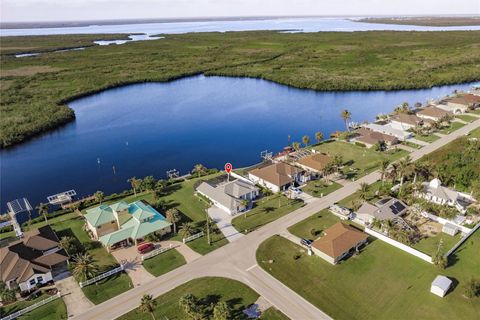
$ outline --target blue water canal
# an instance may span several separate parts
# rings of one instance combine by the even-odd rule
[[[339,112],[346,107],[352,112],[354,121],[373,120],[377,114],[391,111],[394,106],[406,101],[411,104],[449,94],[455,89],[468,89],[472,84],[446,86],[423,90],[359,92],[320,92],[296,89],[257,79],[196,76],[167,83],[151,83],[131,85],[106,91],[70,103],[76,114],[76,121],[66,126],[13,148],[1,151],[1,201],[2,211],[6,210],[6,202],[21,197],[28,197],[33,205],[46,200],[46,196],[74,188],[82,196],[102,189],[106,194],[125,190],[128,186],[127,179],[133,176],[140,177],[151,175],[164,178],[166,170],[174,168],[185,174],[198,162],[210,167],[222,168],[225,162],[230,162],[236,167],[247,166],[259,161],[261,150],[278,151],[287,144],[287,136],[291,135],[293,141],[301,141],[301,137],[307,133],[313,142],[315,131],[322,131],[327,137],[331,132],[345,128]]]

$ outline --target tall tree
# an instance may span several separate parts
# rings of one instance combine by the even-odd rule
[[[244,207],[244,218],[248,217],[247,216],[247,214],[249,202],[247,199],[242,199],[240,202],[242,207]]]
[[[308,135],[304,135],[302,138],[302,141],[306,148],[308,146],[310,141],[310,137]]]
[[[315,134],[315,138],[317,142],[317,144],[321,143],[324,138],[323,134],[321,133],[323,132],[316,132]]]
[[[145,190],[150,191],[154,191],[156,186],[157,180],[152,176],[146,176],[142,181],[142,189]]]
[[[183,296],[182,296],[179,301],[179,305],[191,320],[200,320],[204,318],[204,313],[202,309],[202,307],[198,298],[192,294],[187,294]]]
[[[72,272],[75,277],[81,281],[84,281],[93,277],[98,273],[98,267],[95,263],[95,261],[91,255],[87,252],[78,254],[73,257],[73,270]]]
[[[405,177],[410,174],[411,174],[412,168],[412,161],[410,156],[409,155],[399,161],[398,164],[398,173],[400,177],[400,186],[402,186],[404,182]]]
[[[179,230],[179,234],[184,238],[190,237],[195,232],[195,228],[192,222],[186,222],[181,225]]]
[[[150,316],[151,314],[153,320],[155,320],[155,318],[154,311],[157,304],[156,300],[154,300],[152,295],[148,294],[144,294],[142,298],[141,297],[140,310],[145,313],[150,313]]]
[[[203,164],[196,164],[192,170],[192,173],[196,173],[197,175],[197,177],[199,177],[204,174],[206,173],[207,169]]]
[[[344,121],[346,128],[347,131],[350,131],[348,124],[348,122],[351,118],[352,115],[351,112],[346,109],[343,109],[341,113],[341,117]]]
[[[216,304],[213,310],[213,320],[227,320],[232,319],[232,314],[231,310],[226,302],[223,301]]]
[[[178,210],[179,209],[173,208],[166,210],[166,220],[173,224],[174,228],[174,234],[176,234],[176,223],[180,221],[180,214]]]
[[[94,195],[96,201],[100,203],[101,204],[104,199],[104,193],[101,191],[96,191]]]
[[[381,176],[382,185],[384,184],[385,178],[388,173],[388,168],[390,164],[390,161],[386,159],[381,162],[380,172]]]
[[[135,197],[137,194],[137,189],[139,189],[141,185],[142,181],[141,179],[137,179],[136,177],[132,177],[128,179],[127,182],[129,182],[134,192]]]
[[[300,143],[295,141],[295,143],[294,141],[292,145],[294,149],[294,150],[298,151],[300,148]]]
[[[44,217],[46,223],[48,223],[48,211],[49,207],[48,204],[42,203],[40,203],[36,208],[38,211],[39,215]]]
[[[366,183],[364,182],[360,184],[359,193],[359,198],[363,200],[367,200],[368,197],[369,199],[370,186]]]

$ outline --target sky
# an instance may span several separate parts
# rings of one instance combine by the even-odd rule
[[[314,15],[409,15],[463,14],[480,15],[480,0],[0,0],[0,16],[1,22],[77,21],[86,20],[132,19],[167,18],[222,17],[255,16],[281,16]]]

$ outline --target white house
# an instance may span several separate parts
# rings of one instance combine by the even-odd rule
[[[441,185],[441,182],[437,177],[429,182],[423,182],[423,191],[418,194],[421,197],[433,203],[441,205],[447,205],[455,208],[459,211],[464,214],[466,213],[466,208],[472,203],[476,201],[473,197],[467,194],[456,191]]]
[[[450,111],[454,113],[458,113],[465,112],[471,106],[476,107],[480,106],[480,96],[474,94],[468,93],[470,94],[463,94],[453,97],[445,99],[437,106],[442,109]]]
[[[364,125],[362,126],[366,128],[377,132],[379,132],[388,135],[393,136],[402,141],[404,141],[409,138],[412,137],[412,133],[401,129],[396,128],[390,123],[385,125],[381,125],[373,123]]]
[[[452,284],[452,280],[451,280],[447,277],[439,275],[434,280],[431,285],[431,289],[430,292],[440,297],[444,297],[450,288]]]
[[[254,169],[248,173],[249,180],[255,183],[263,186],[269,189],[274,192],[277,192],[286,190],[296,182],[301,183],[306,182],[307,177],[304,170],[282,162],[278,162],[280,163],[275,163],[262,167]]]
[[[247,209],[241,200],[253,201],[259,194],[259,189],[251,183],[241,180],[235,180],[233,181],[215,186],[213,186],[206,182],[201,183],[196,190],[198,193],[208,198],[216,206],[220,208],[229,214],[234,215]]]

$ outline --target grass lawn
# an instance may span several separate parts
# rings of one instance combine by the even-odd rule
[[[170,271],[185,264],[186,262],[184,258],[176,249],[171,249],[167,251],[144,261],[143,265],[148,272],[157,277]]]
[[[24,315],[18,318],[19,319],[45,320],[52,319],[67,319],[67,313],[65,304],[62,298],[59,298]],[[20,301],[4,306],[1,316],[4,316],[23,309],[27,307],[43,300],[51,296],[45,294],[41,294],[40,296],[32,300],[28,301]]]
[[[431,143],[439,139],[440,139],[440,137],[436,135],[432,134],[428,135],[422,135],[418,134],[414,136],[415,139],[429,143]]]
[[[87,298],[94,304],[99,304],[116,296],[132,288],[133,286],[130,277],[124,272],[120,272],[111,276],[88,286],[81,288]]]
[[[469,115],[459,115],[455,116],[455,117],[460,119],[466,122],[470,123],[474,121],[479,119],[480,118]]]
[[[261,315],[260,319],[263,320],[288,320],[289,318],[280,311],[277,309],[273,307],[270,307]]]
[[[480,116],[480,108],[475,109],[474,111],[470,111],[475,114],[479,114]]]
[[[243,213],[232,220],[232,225],[239,231],[243,233],[248,233],[285,215],[303,206],[303,202],[299,200],[291,200],[283,195],[275,194],[261,199],[255,202],[253,209],[247,212],[246,217]]]
[[[129,277],[126,273],[122,272],[102,280],[94,284],[81,288],[85,294],[94,304],[98,304],[126,291],[132,287],[131,281]],[[79,217],[69,220],[55,223],[52,226],[59,237],[66,236],[72,236],[76,238],[84,245],[92,242],[88,235],[83,229],[84,221]],[[117,260],[102,246],[100,245],[87,250],[94,258],[101,271],[106,271],[118,265]]]
[[[411,142],[409,141],[405,141],[401,142],[401,143],[412,148],[416,149],[420,149],[422,146],[419,145]]]
[[[432,256],[437,249],[441,239],[443,242],[443,249],[445,253],[452,248],[461,238],[460,234],[455,235],[457,236],[452,236],[442,233],[437,234],[437,235],[423,239],[416,243],[412,247],[428,255]]]
[[[476,232],[453,256],[453,265],[443,271],[413,256],[379,240],[373,240],[357,257],[352,257],[337,265],[331,265],[320,258],[308,256],[303,248],[279,236],[273,236],[260,245],[257,254],[258,264],[275,277],[335,319],[478,319],[480,312],[480,298],[466,299],[463,295],[462,285],[473,276],[477,276],[480,269],[480,260],[478,254],[480,247],[480,232]],[[438,274],[445,275],[460,283],[443,299],[430,293],[431,283]],[[297,261],[293,257],[299,252],[302,256]]]
[[[353,222],[349,221],[342,220],[336,216],[331,213],[328,209],[325,209],[296,224],[288,228],[289,232],[299,237],[313,240],[319,237],[324,230],[330,227],[334,224],[340,221],[346,224],[351,224],[355,225]]]
[[[156,297],[157,305],[154,312],[156,319],[167,319],[171,320],[178,319],[188,319],[188,317],[180,307],[178,302],[182,296],[189,293],[194,295],[201,300],[204,305],[208,305],[224,301],[233,309],[233,319],[246,319],[241,311],[256,301],[259,296],[257,293],[242,283],[234,280],[216,277],[207,277],[193,280],[186,283],[157,298]],[[144,313],[136,309],[117,319],[126,320],[148,320],[152,319],[150,314]],[[266,318],[270,320],[276,318]]]
[[[471,137],[480,138],[480,128],[478,128],[474,130],[469,133],[469,137]]]
[[[407,155],[407,151],[403,150],[380,152],[369,149],[349,143],[341,141],[327,141],[313,147],[315,149],[333,156],[336,155],[342,155],[344,163],[346,167],[344,171],[350,178],[358,178],[371,172],[377,169],[385,158],[393,161],[397,160]]]
[[[341,188],[343,186],[335,182],[327,183],[326,182],[322,180],[312,180],[314,181],[309,181],[306,186],[302,187],[302,191],[312,196],[317,197],[325,196],[332,192],[333,192]]]
[[[448,134],[464,126],[465,126],[465,124],[457,122],[451,122],[449,126],[439,131],[439,133],[446,134]]]

